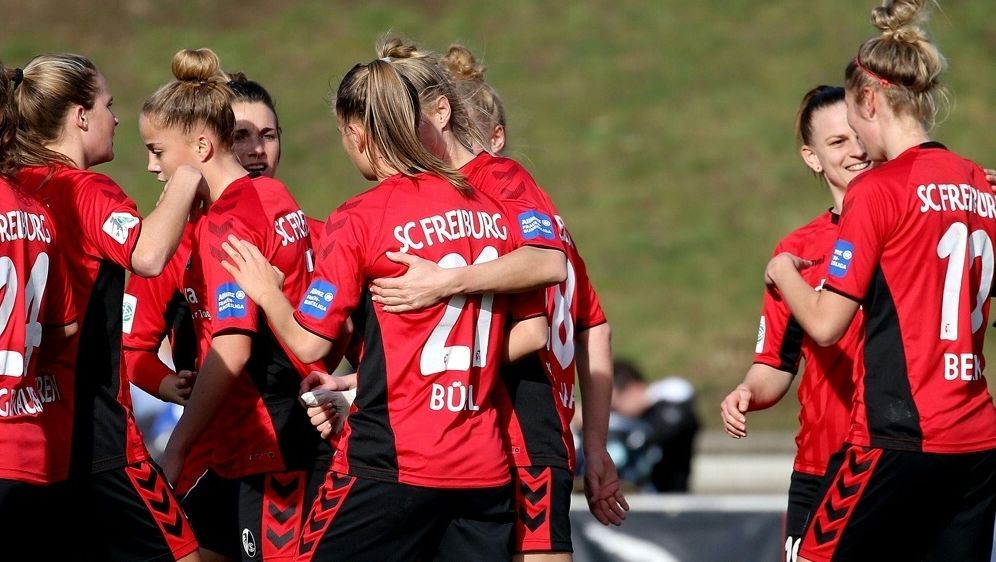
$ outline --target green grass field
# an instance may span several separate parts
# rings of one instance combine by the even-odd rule
[[[280,174],[310,214],[324,216],[345,198],[367,187],[344,158],[326,101],[330,88],[354,63],[372,60],[375,40],[387,31],[403,34],[424,47],[442,49],[455,40],[466,44],[486,60],[489,78],[506,100],[512,156],[520,160],[550,192],[580,245],[613,325],[618,355],[634,358],[654,378],[675,372],[690,378],[700,391],[699,409],[708,425],[718,426],[717,402],[739,380],[752,358],[765,262],[777,239],[830,205],[829,196],[799,161],[792,129],[797,102],[812,85],[842,81],[843,68],[872,29],[867,19],[873,0],[780,1],[714,0],[649,2],[630,0],[561,3],[425,0],[421,2],[267,2],[259,0],[162,3],[149,0],[0,2],[0,61],[21,66],[35,53],[72,50],[91,57],[110,80],[119,119],[115,160],[99,169],[115,178],[147,211],[155,201],[160,187],[145,170],[145,154],[137,132],[137,113],[143,100],[170,77],[169,60],[178,48],[209,46],[218,52],[226,69],[241,70],[265,84],[277,100],[284,132]],[[946,77],[958,104],[935,135],[954,149],[981,162],[996,163],[996,114],[992,107],[996,37],[990,2],[949,0],[930,25],[952,68]],[[755,427],[793,427],[796,406],[791,401],[753,420]]]

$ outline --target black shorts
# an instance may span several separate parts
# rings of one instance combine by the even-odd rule
[[[516,522],[514,534],[513,553],[535,553],[572,552],[571,529],[569,512],[573,487],[573,477],[570,471],[559,467],[541,466],[515,468],[512,472],[515,495]]]
[[[784,542],[785,562],[796,562],[801,542],[811,510],[819,499],[818,495],[823,477],[800,472],[793,470],[788,496],[788,504],[786,513]]]
[[[196,552],[198,547],[193,531],[160,468],[150,459],[119,468],[93,474],[71,481],[72,490],[80,523],[91,535],[75,559],[129,561],[172,561]]]
[[[992,547],[994,518],[996,514],[996,450],[962,454],[936,454],[878,449],[845,445],[841,453],[834,456],[821,486],[820,499],[805,533],[799,555],[815,562],[834,560],[908,560],[977,562],[989,562]]]
[[[80,529],[79,522],[67,505],[72,500],[67,483],[47,485],[37,485],[11,480],[0,479],[0,554],[0,559],[21,560],[68,560],[81,557],[77,545],[87,544],[88,535]]]
[[[435,489],[360,478],[329,472],[309,515],[300,551],[302,561],[402,560],[475,561],[507,561],[511,559],[511,538],[514,519],[510,486],[478,489]]]
[[[201,548],[234,559],[239,559],[241,550],[239,538],[240,528],[238,524],[239,505],[238,500],[239,480],[222,479],[213,470],[207,470],[196,482],[182,499],[182,505],[188,517]]]
[[[203,548],[233,559],[251,560],[295,560],[305,518],[324,479],[325,470],[267,473],[236,479],[223,479],[209,469],[198,481],[183,500],[184,507],[190,515],[191,523]]]

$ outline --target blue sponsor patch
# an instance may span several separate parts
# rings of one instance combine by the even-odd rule
[[[320,279],[316,279],[310,285],[298,309],[300,313],[305,314],[319,320],[324,319],[331,305],[338,288],[332,284]]]
[[[832,276],[839,278],[843,278],[846,274],[853,258],[854,250],[854,245],[846,240],[838,239],[834,247],[830,262],[828,269],[828,273]]]
[[[518,215],[518,220],[524,241],[539,238],[543,238],[549,240],[555,240],[555,233],[553,223],[550,217],[547,215],[535,210],[529,210]]]
[[[217,320],[234,319],[244,318],[247,313],[247,298],[245,293],[236,283],[230,282],[219,286],[216,293],[216,297],[218,313]]]

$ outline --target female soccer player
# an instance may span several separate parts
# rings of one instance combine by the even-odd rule
[[[209,551],[231,557],[274,560],[294,559],[304,513],[323,478],[330,459],[330,447],[312,430],[296,393],[302,375],[309,368],[286,353],[270,332],[267,321],[219,265],[220,239],[231,232],[257,243],[287,275],[283,288],[289,298],[301,298],[308,280],[307,257],[311,245],[303,213],[283,184],[263,176],[251,179],[231,149],[235,122],[232,107],[233,96],[216,55],[208,49],[179,51],[172,60],[175,80],[159,89],[143,106],[139,127],[150,153],[150,167],[167,180],[181,165],[192,165],[202,172],[209,189],[209,203],[197,226],[190,265],[183,278],[200,340],[198,376],[184,412],[172,435],[163,456],[164,473],[172,480],[179,474],[187,454],[199,438],[212,443],[211,471],[229,483],[230,496],[208,504],[200,503],[190,517]],[[237,511],[237,521],[228,534],[214,536],[209,532],[229,521],[233,509]]]
[[[605,449],[612,381],[609,327],[588,278],[583,260],[549,197],[515,161],[481,152],[469,160],[460,156],[469,142],[460,142],[460,128],[477,130],[466,138],[490,138],[491,147],[501,149],[505,140],[496,141],[489,122],[474,120],[460,127],[461,118],[501,113],[498,95],[474,96],[485,89],[482,71],[467,49],[454,45],[444,59],[392,40],[380,48],[380,52],[410,78],[423,99],[423,121],[433,125],[423,129],[423,142],[429,147],[447,147],[441,156],[459,167],[473,185],[502,201],[517,218],[527,243],[567,253],[567,280],[546,290],[546,312],[551,338],[540,354],[510,366],[503,372],[506,392],[502,394],[511,455],[513,459],[517,509],[515,549],[516,553],[551,554],[567,559],[572,550],[569,517],[570,495],[573,488],[574,446],[570,425],[574,412],[575,345],[581,349],[579,371],[587,421],[583,435],[587,455],[586,488],[592,513],[603,523],[620,524],[627,508],[611,460]],[[401,279],[379,279],[374,282],[375,301],[386,303],[385,310],[397,310],[395,299],[405,300],[408,281],[431,285],[443,272],[429,262],[410,256],[401,257],[411,268]],[[461,101],[469,98],[485,105],[476,108]],[[500,284],[497,290],[513,290]],[[449,80],[444,70],[457,79]]]
[[[179,247],[161,275],[153,278],[131,277],[126,288],[125,307],[133,313],[130,322],[126,322],[123,336],[124,358],[130,380],[148,393],[165,401],[184,405],[192,387],[196,360],[196,352],[189,308],[182,280],[189,257],[194,221],[187,225]],[[280,127],[273,100],[268,92],[257,82],[250,80],[242,73],[232,73],[228,84],[233,93],[232,110],[236,121],[232,151],[252,177],[263,176],[274,178],[280,158]],[[174,371],[159,360],[158,353],[161,343],[170,334]],[[321,222],[309,220],[309,230],[314,244],[314,225]],[[184,486],[177,486],[176,490],[182,494]]]
[[[854,358],[860,343],[862,324],[860,311],[840,341],[830,347],[820,347],[804,334],[783,300],[773,290],[764,294],[755,360],[741,384],[728,395],[720,406],[726,432],[734,438],[747,437],[746,412],[768,408],[776,403],[787,393],[802,357],[805,362],[805,371],[797,393],[802,407],[794,468],[791,478],[785,533],[786,562],[794,562],[809,513],[818,500],[816,496],[830,456],[842,446],[847,430],[854,385],[851,378]],[[834,206],[780,241],[772,255],[788,252],[820,264],[829,259],[837,237],[840,211],[848,183],[872,164],[847,121],[843,87],[818,86],[805,94],[799,109],[796,132],[802,144],[800,152],[806,166],[827,185]],[[800,271],[808,284],[817,289],[824,283],[823,268],[812,267]]]
[[[58,525],[69,525],[75,522],[60,515],[63,506],[57,494],[65,491],[64,483],[54,484],[48,447],[50,434],[71,421],[64,410],[45,408],[58,397],[47,375],[37,373],[38,356],[44,352],[51,352],[77,331],[76,318],[68,277],[56,244],[56,229],[44,207],[21,191],[15,180],[16,134],[19,120],[13,96],[24,75],[20,69],[7,69],[0,63],[0,218],[0,274],[2,278],[0,308],[0,536],[5,556],[14,559],[30,559],[40,556],[59,557],[72,555],[70,548],[63,552],[55,550],[65,545],[47,543],[44,527],[37,521],[48,520]]]
[[[109,178],[88,169],[113,158],[113,136],[117,121],[111,109],[112,97],[106,82],[92,62],[76,54],[36,56],[26,67],[14,97],[20,120],[17,154],[18,180],[25,190],[44,203],[61,233],[60,249],[70,269],[75,308],[80,326],[79,335],[58,351],[40,357],[39,372],[52,373],[62,399],[46,405],[46,409],[73,411],[73,424],[65,424],[51,434],[49,445],[54,452],[55,478],[63,478],[71,471],[81,507],[94,512],[77,514],[79,527],[93,528],[86,547],[96,558],[135,559],[196,556],[196,541],[168,485],[146,451],[131,412],[127,378],[121,376],[119,365],[123,291],[126,268],[141,276],[158,275],[176,248],[202,176],[189,166],[174,175],[155,210],[143,221],[133,201]],[[72,431],[72,455],[69,449],[69,427]]]
[[[470,187],[463,176],[426,151],[418,138],[419,102],[416,90],[388,62],[380,59],[353,67],[342,80],[335,98],[337,121],[346,154],[365,178],[380,181],[376,187],[344,203],[327,221],[312,285],[295,313],[281,292],[271,267],[253,247],[231,237],[228,251],[235,265],[226,265],[244,290],[265,310],[276,332],[302,360],[317,360],[329,351],[345,318],[354,312],[365,341],[357,375],[357,395],[326,482],[309,518],[309,530],[301,544],[301,559],[411,559],[431,557],[437,552],[468,559],[507,560],[512,521],[508,470],[491,395],[503,353],[505,322],[510,317],[509,302],[503,295],[462,296],[415,314],[391,315],[374,306],[366,289],[373,278],[400,273],[403,267],[383,257],[388,248],[417,253],[451,268],[495,259],[513,250],[518,240],[512,223],[498,203]],[[513,315],[535,317],[522,323],[531,335],[519,354],[541,348],[547,334],[537,302]]]
[[[872,11],[872,22],[883,33],[864,42],[845,72],[847,118],[873,161],[886,162],[854,179],[845,195],[838,239],[828,260],[825,290],[815,293],[796,269],[806,262],[790,254],[779,254],[769,262],[765,278],[783,294],[793,315],[817,344],[828,345],[839,341],[862,303],[865,317],[865,340],[856,362],[853,408],[846,446],[832,459],[799,553],[799,560],[870,559],[987,560],[991,552],[996,493],[996,411],[982,375],[984,337],[993,275],[993,238],[996,234],[996,203],[981,169],[928,138],[943,90],[938,78],[945,66],[944,59],[922,30],[924,0],[893,0]]]

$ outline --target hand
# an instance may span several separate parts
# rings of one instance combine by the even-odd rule
[[[159,388],[159,397],[164,401],[170,402],[185,406],[190,396],[196,376],[196,372],[187,370],[183,370],[178,373],[167,375],[161,382]]]
[[[206,181],[203,177],[202,173],[196,168],[190,165],[179,165],[163,188],[163,195],[169,189],[171,185],[178,183],[196,186],[197,196],[203,199],[210,199],[210,191]],[[160,200],[163,198],[161,194]]]
[[[373,301],[382,304],[384,312],[395,313],[424,309],[451,295],[445,291],[452,273],[432,262],[413,255],[399,252],[387,252],[386,256],[389,260],[408,266],[406,273],[398,277],[374,279],[370,288]]]
[[[320,406],[307,408],[307,413],[311,423],[319,432],[323,439],[328,439],[333,433],[334,429],[342,426],[339,424],[340,418],[333,404],[328,403]]]
[[[590,512],[602,524],[619,526],[626,517],[629,506],[621,490],[615,465],[608,453],[603,448],[593,453],[585,452],[585,492]]]
[[[985,168],[984,170],[986,177],[986,179],[989,183],[992,190],[996,193],[996,169]]]
[[[356,377],[355,373],[349,375],[339,376],[331,375],[327,373],[319,371],[313,371],[301,381],[299,391],[299,395],[313,390],[317,388],[321,388],[333,391],[342,391],[351,390],[356,388]]]
[[[813,261],[805,260],[787,252],[784,252],[777,255],[770,260],[765,271],[765,281],[766,285],[772,286],[776,285],[776,279],[779,269],[788,265],[798,271],[809,267],[813,265]]]
[[[242,290],[257,304],[270,292],[281,292],[284,276],[281,272],[270,264],[257,247],[251,243],[237,238],[233,235],[228,235],[228,241],[222,243],[222,248],[228,255],[231,261],[225,260],[221,262],[222,267],[231,275]]]
[[[356,389],[356,375],[335,376],[319,371],[312,371],[300,384],[299,395],[320,388],[340,392]],[[332,402],[313,407],[307,407],[307,413],[311,423],[319,432],[323,439],[327,439],[334,433],[341,431],[343,419]]]
[[[731,393],[727,395],[721,403],[721,414],[724,424],[724,431],[733,438],[739,439],[747,436],[747,423],[745,414],[749,407],[752,396],[752,392],[747,388],[741,385],[735,388]]]

